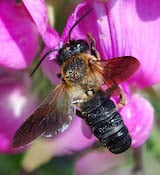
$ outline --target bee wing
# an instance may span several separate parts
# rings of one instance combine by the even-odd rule
[[[23,146],[31,142],[35,139],[39,137],[45,135],[43,136],[49,137],[57,134],[64,131],[69,125],[72,119],[74,112],[73,106],[71,105],[71,101],[68,94],[64,84],[59,84],[49,95],[38,107],[31,115],[21,126],[17,131],[14,136],[12,146],[14,147],[18,147]]]
[[[118,84],[130,78],[135,72],[139,67],[140,65],[139,61],[135,58],[131,56],[125,56],[123,57],[119,57],[104,61],[103,60],[103,64],[102,62],[104,68],[103,75],[103,76],[106,81],[106,83],[111,81],[112,80],[116,83]]]
[[[131,56],[123,56],[125,57],[121,57],[113,58],[108,60],[102,61],[97,60],[93,66],[93,69],[96,75],[100,77],[100,76],[103,78],[101,78],[109,88],[111,87],[112,91],[113,91],[112,94],[115,95],[119,95],[120,93],[120,89],[118,85],[120,83],[126,80],[133,75],[140,65],[139,61],[135,58]]]

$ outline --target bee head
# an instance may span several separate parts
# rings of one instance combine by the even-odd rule
[[[69,43],[64,44],[62,48],[58,51],[57,61],[59,65],[62,65],[67,59],[72,57],[78,54],[82,53],[86,53],[89,48],[88,43],[84,40],[70,40]]]

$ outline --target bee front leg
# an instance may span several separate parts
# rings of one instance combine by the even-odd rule
[[[100,57],[98,52],[95,47],[95,40],[91,34],[89,33],[88,32],[87,36],[89,40],[90,44],[90,50],[91,54],[97,58],[99,61],[100,59]]]

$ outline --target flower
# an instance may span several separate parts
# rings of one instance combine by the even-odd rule
[[[44,0],[39,0],[33,1],[27,0],[23,0],[23,2],[25,6],[33,20],[35,25],[36,25],[37,29],[43,40],[46,46],[50,47],[54,47],[55,39],[57,42],[57,38],[59,38],[59,37],[58,33],[54,30],[53,30],[49,24],[47,13],[46,6]]]
[[[6,67],[17,69],[23,69],[27,67],[32,61],[35,57],[38,51],[39,47],[39,37],[41,36],[46,45],[50,47],[55,46],[52,44],[57,33],[51,29],[48,22],[47,16],[47,12],[45,4],[43,0],[38,0],[34,1],[26,0],[18,3],[14,0],[2,0],[0,4],[0,43],[1,41],[0,50],[1,53],[0,58],[0,65]]]
[[[103,60],[115,57],[131,55],[135,57],[140,61],[141,65],[135,75],[121,85],[127,96],[127,104],[120,111],[120,112],[132,138],[132,146],[133,148],[141,146],[149,138],[153,123],[154,111],[152,106],[149,101],[136,92],[137,89],[143,89],[159,82],[160,81],[159,72],[160,59],[157,58],[160,55],[159,50],[160,38],[154,36],[155,33],[158,37],[160,19],[158,18],[159,14],[159,1],[149,1],[141,2],[132,0],[128,1],[123,0],[121,1],[105,1],[101,2],[88,0],[78,5],[68,20],[61,37],[55,36],[54,45],[56,45],[52,49],[68,41],[68,35],[71,28],[75,23],[86,11],[92,7],[93,9],[81,22],[76,25],[71,34],[71,38],[76,39],[82,39],[86,40],[86,34],[90,33],[95,37],[96,47],[100,54],[101,58]],[[76,118],[77,122],[74,121],[71,127],[59,136],[59,135],[51,141],[49,147],[44,143],[40,150],[47,150],[47,154],[50,158],[54,156],[72,153],[73,148],[84,149],[77,141],[69,145],[68,141],[79,139],[84,136],[79,136],[75,130],[77,131],[77,127],[81,126],[82,121],[82,132],[87,138],[91,138],[91,133],[89,129],[81,119]],[[57,65],[56,60],[56,50],[42,63],[42,68],[45,75],[55,84],[59,82],[59,81],[56,75],[60,69]],[[47,45],[43,51],[42,55],[50,49]],[[38,149],[36,148],[31,151],[30,155]],[[44,159],[37,156],[36,160],[42,160]],[[35,169],[32,165],[31,170]],[[39,162],[38,166],[43,162]],[[87,146],[93,143],[89,143]],[[79,166],[77,162],[77,166]]]
[[[55,45],[59,46],[59,43],[68,41],[68,35],[71,28],[75,23],[88,9],[93,8],[93,10],[82,20],[76,25],[71,34],[71,38],[76,39],[82,39],[86,40],[86,34],[90,33],[94,36],[96,43],[96,47],[100,54],[101,58],[105,60],[110,58],[130,55],[136,57],[140,62],[141,66],[134,76],[122,84],[123,90],[128,94],[127,97],[128,104],[123,107],[122,113],[124,121],[128,128],[133,141],[132,143],[132,147],[138,147],[146,141],[150,134],[153,122],[154,110],[150,103],[143,96],[136,94],[135,90],[140,88],[143,89],[156,83],[160,82],[159,71],[160,59],[158,59],[159,53],[160,38],[152,36],[155,32],[158,36],[160,19],[158,17],[158,9],[156,5],[159,1],[138,3],[137,1],[109,1],[105,2],[91,1],[87,1],[78,5],[72,15],[70,16],[60,39],[55,40]],[[54,83],[57,78],[53,75],[56,75],[53,67],[56,66],[56,52],[54,52],[48,57],[51,59],[46,59],[42,65],[43,70],[51,80]],[[138,132],[147,125],[147,132]],[[86,136],[91,134],[84,132]],[[152,3],[152,8],[149,7]],[[150,51],[152,47],[152,52]],[[57,73],[58,68],[56,70]]]
[[[0,71],[0,80],[1,78],[0,87],[0,100],[1,98],[0,107],[0,114],[1,112],[0,118],[1,122],[0,127],[0,152],[3,153],[15,153],[24,150],[24,148],[14,149],[11,147],[13,136],[16,131],[31,112],[36,106],[37,105],[37,101],[36,96],[29,94],[30,84],[30,82],[23,72],[12,71],[7,69],[8,70],[5,70],[1,68]]]
[[[72,38],[77,39],[86,39],[86,34],[91,33],[94,37],[96,41],[96,47],[99,52],[102,59],[107,59],[115,57],[127,55],[131,55],[135,56],[139,60],[141,64],[140,68],[134,77],[134,84],[136,81],[136,85],[143,88],[154,84],[160,81],[159,70],[154,66],[159,65],[160,60],[158,59],[159,47],[160,39],[152,36],[155,34],[158,36],[159,28],[158,8],[157,4],[159,5],[158,1],[150,2],[146,2],[142,4],[132,1],[128,2],[124,1],[117,2],[116,0],[115,4],[111,1],[107,1],[109,2],[103,3],[96,2],[90,3],[86,2],[79,4],[73,13],[68,20],[67,24],[61,37],[61,39],[54,40],[54,45],[58,45],[59,42],[65,43],[68,39],[68,34],[71,27],[79,17],[92,7],[95,9],[78,24],[72,32]],[[52,80],[54,83],[54,69],[52,73]],[[53,68],[54,64],[49,61],[49,62]],[[147,7],[152,3],[152,8]],[[52,57],[55,58],[56,56],[56,52]],[[148,9],[150,13],[146,13]],[[133,21],[135,25],[132,26]],[[152,47],[152,53],[150,51]],[[143,35],[140,34],[143,33]]]

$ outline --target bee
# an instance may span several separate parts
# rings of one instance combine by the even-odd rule
[[[110,98],[115,94],[119,96],[119,104],[124,104],[124,95],[119,85],[119,84],[132,76],[138,68],[140,64],[138,60],[131,56],[118,57],[103,61],[101,60],[98,52],[95,46],[95,41],[91,34],[87,34],[88,41],[80,39],[76,40],[70,38],[71,32],[76,24],[86,16],[91,10],[90,10],[77,21],[70,30],[68,42],[63,44],[63,46],[58,50],[57,59],[57,63],[60,67],[60,72],[58,76],[61,79],[61,83],[57,85],[54,89],[21,126],[16,132],[14,136],[12,145],[14,148],[23,146],[30,143],[37,138],[41,136],[51,137],[66,130],[70,124],[75,114],[83,119],[90,128],[93,133],[103,145],[103,146],[108,148],[110,152],[117,154],[125,151],[131,146],[131,138],[127,128],[123,121],[121,114],[119,113],[115,104]],[[105,83],[108,88],[104,91],[102,87]]]

